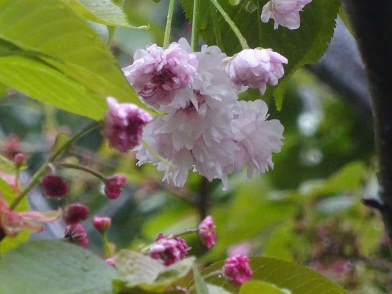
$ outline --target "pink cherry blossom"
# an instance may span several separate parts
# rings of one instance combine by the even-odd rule
[[[61,176],[53,174],[50,174],[46,176],[41,180],[41,184],[43,188],[43,194],[48,197],[56,199],[59,199],[68,193],[68,185],[67,183]]]
[[[77,224],[81,221],[86,219],[89,213],[88,207],[82,204],[78,203],[74,203],[65,207],[64,212],[63,220],[69,225]]]
[[[216,239],[216,234],[214,222],[212,217],[211,216],[207,216],[199,225],[197,229],[197,231],[199,235],[202,239],[203,243],[207,248],[211,248],[214,246]]]
[[[134,104],[126,103],[118,103],[114,97],[108,97],[107,102],[109,109],[106,113],[104,119],[104,124],[103,135],[109,142],[109,146],[116,149],[121,152],[125,152],[140,144],[142,135],[143,127],[151,120],[151,116],[145,111]]]
[[[270,18],[274,19],[274,29],[277,29],[279,25],[286,27],[292,30],[300,28],[300,19],[299,12],[303,9],[305,5],[311,2],[313,0],[271,0],[265,4],[262,10],[261,18],[262,22],[267,23]]]
[[[184,239],[177,237],[164,236],[162,233],[160,233],[153,244],[151,245],[149,253],[150,257],[159,261],[166,266],[173,264],[185,258],[188,252],[191,248],[187,246],[187,245]]]
[[[64,233],[63,239],[69,242],[85,248],[88,246],[88,238],[84,228],[79,222],[78,224],[66,226]]]
[[[134,56],[134,63],[123,69],[125,75],[130,83],[138,94],[149,104],[158,108],[162,105],[166,105],[172,102],[176,91],[185,89],[192,84],[193,76],[197,69],[198,63],[195,55],[182,48],[179,43],[172,43],[166,50],[154,44],[149,45],[146,50],[137,50]]]
[[[265,93],[267,83],[273,86],[278,85],[278,80],[283,76],[284,72],[283,64],[287,64],[288,60],[284,57],[271,49],[259,49],[245,49],[228,60],[225,70],[227,74],[235,84],[249,86],[250,88],[259,89],[262,95]]]
[[[237,255],[237,256],[227,258],[223,267],[222,270],[223,275],[231,282],[236,285],[240,285],[247,281],[251,279],[253,275],[252,270],[249,264],[249,258],[246,256]]]
[[[249,178],[251,178],[255,170],[259,173],[263,173],[268,170],[269,167],[273,168],[272,155],[273,152],[279,152],[283,144],[282,139],[283,127],[279,120],[267,120],[268,114],[268,108],[265,102],[260,100],[246,102],[241,100],[239,103],[240,107],[236,109],[232,123],[232,127],[234,134],[234,139],[242,150],[242,158],[240,158],[242,164],[247,165],[247,173]]]
[[[39,212],[39,211],[16,212],[12,210],[10,210],[8,205],[2,197],[0,191],[0,229],[4,232],[6,236],[11,237],[16,237],[20,233],[22,229],[27,229],[34,232],[40,232],[44,229],[43,224],[55,221],[60,219],[62,214],[60,210],[56,211]]]
[[[96,229],[101,233],[104,233],[111,225],[111,218],[109,217],[94,216],[93,219],[93,224]]]

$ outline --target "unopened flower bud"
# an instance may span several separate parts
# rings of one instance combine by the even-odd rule
[[[111,218],[107,217],[95,216],[93,218],[93,224],[96,229],[101,233],[104,233],[111,225]]]
[[[247,281],[251,279],[253,274],[252,270],[249,264],[249,257],[245,256],[238,255],[233,257],[227,258],[223,267],[222,270],[223,275],[232,283],[236,285],[240,285]]]
[[[78,223],[81,221],[86,219],[89,213],[89,212],[88,208],[84,205],[82,204],[77,203],[69,205],[65,208],[63,217],[65,222],[69,225],[73,225]]]
[[[113,258],[107,258],[105,261],[107,264],[113,267],[115,267],[115,262]]]
[[[79,224],[74,225],[70,225],[66,226],[64,233],[63,239],[69,242],[85,248],[88,246],[88,238],[84,228],[81,224],[77,223]]]
[[[197,231],[202,240],[204,245],[208,248],[212,248],[214,246],[216,239],[216,234],[214,222],[212,217],[211,216],[207,216],[199,225],[197,229]]]
[[[45,196],[53,198],[60,198],[65,195],[68,191],[68,185],[65,180],[61,177],[57,175],[52,174],[46,176],[41,180],[41,184],[44,190],[43,193]]]
[[[153,244],[151,245],[149,254],[152,258],[157,260],[166,266],[173,264],[185,258],[188,252],[191,248],[187,246],[187,245],[184,239],[178,237],[172,238],[165,236],[161,233],[160,233]]]
[[[14,162],[16,167],[19,168],[23,166],[24,162],[24,155],[21,153],[17,153],[14,158]]]
[[[126,183],[126,178],[124,175],[120,174],[116,174],[106,179],[105,183],[104,192],[110,199],[117,199],[120,195],[123,187]]]
[[[132,149],[141,143],[142,131],[143,127],[152,119],[148,113],[134,104],[124,103],[118,103],[114,97],[108,97],[107,101],[109,108],[104,117],[104,123],[103,136],[108,140],[110,148],[115,148],[122,153]]]

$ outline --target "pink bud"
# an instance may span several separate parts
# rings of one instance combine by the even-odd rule
[[[229,281],[238,286],[252,278],[252,270],[249,264],[249,258],[246,256],[242,256],[238,255],[238,256],[231,257],[226,259],[225,263],[222,269],[223,274]]]
[[[68,185],[63,178],[57,175],[52,174],[46,176],[41,180],[41,184],[44,190],[43,193],[45,196],[58,199],[65,195],[68,191]]]
[[[17,168],[21,168],[19,167],[23,166],[24,160],[24,155],[21,153],[17,153],[14,158],[14,162]]]
[[[187,246],[187,245],[184,239],[177,237],[171,238],[160,233],[153,244],[151,245],[149,254],[152,258],[157,260],[166,266],[173,264],[185,258],[188,252],[191,248]]]
[[[84,205],[82,204],[76,203],[70,205],[65,208],[63,217],[65,222],[69,225],[74,225],[87,218],[89,212],[88,208]]]
[[[80,246],[84,248],[88,247],[88,238],[83,226],[79,223],[75,225],[70,225],[66,226],[64,233],[63,239],[69,242]]]
[[[115,267],[115,262],[113,258],[107,258],[105,261],[107,264],[113,267]]]
[[[216,239],[216,234],[214,222],[212,217],[211,216],[207,216],[199,225],[197,229],[197,231],[199,235],[202,239],[203,243],[207,248],[211,248],[214,246]]]
[[[111,218],[107,217],[95,216],[93,218],[93,224],[96,229],[101,233],[104,233],[111,225]]]
[[[145,111],[134,104],[124,103],[118,103],[114,97],[108,97],[107,102],[109,109],[106,113],[104,119],[104,123],[103,136],[109,141],[109,146],[116,149],[121,152],[125,152],[139,145],[141,141],[143,127],[151,120],[151,116]]]
[[[120,174],[116,174],[106,179],[105,183],[104,192],[110,199],[117,199],[120,195],[123,187],[126,183],[126,178],[124,175]]]

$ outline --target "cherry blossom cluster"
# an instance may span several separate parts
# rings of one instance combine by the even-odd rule
[[[130,83],[145,102],[157,110],[167,114],[155,117],[146,125],[136,124],[143,132],[143,139],[146,143],[135,148],[139,165],[151,163],[164,173],[164,180],[172,180],[176,186],[183,186],[190,170],[196,171],[210,181],[214,179],[221,179],[226,187],[229,174],[242,171],[246,165],[249,178],[254,172],[263,173],[273,166],[272,153],[281,151],[283,127],[278,120],[268,120],[268,106],[261,100],[247,102],[238,100],[238,94],[249,87],[259,89],[261,93],[265,92],[266,84],[276,85],[284,72],[283,65],[288,60],[270,49],[247,49],[230,58],[215,46],[203,46],[200,52],[193,52],[184,38],[164,49],[154,44],[135,52],[134,63],[122,70]],[[108,139],[115,141],[116,134],[109,131],[103,131]],[[111,130],[107,125],[105,116],[105,130]],[[111,110],[114,102],[108,101]],[[166,159],[170,164],[160,159]]]

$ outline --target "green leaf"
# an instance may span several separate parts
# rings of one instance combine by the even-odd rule
[[[253,273],[252,280],[258,280],[275,285],[277,287],[291,291],[292,294],[349,294],[343,288],[329,280],[320,274],[306,267],[293,263],[272,258],[264,257],[250,257],[250,263]],[[217,272],[224,266],[224,260],[213,264],[205,269],[202,273],[207,283],[214,284],[227,290],[233,292],[238,292],[238,287],[232,285],[223,277],[219,274],[213,275],[210,273]]]
[[[114,281],[114,286],[117,292],[128,293],[163,292],[169,286],[188,274],[191,269],[195,259],[192,257],[186,258],[170,266],[166,267],[156,260],[140,253],[129,250],[122,250],[114,257],[117,270],[121,278]]]
[[[196,266],[194,264],[193,269],[194,281],[194,285],[197,294],[209,294],[209,290],[204,280]]]
[[[256,293],[269,294],[289,294],[292,292],[288,291],[283,291],[272,284],[264,282],[258,281],[248,281],[241,285],[239,294],[252,294]]]
[[[27,241],[30,235],[30,231],[23,229],[17,236],[12,238],[6,236],[0,243],[0,257],[4,253],[22,243]],[[16,196],[11,186],[7,182],[0,178],[0,195],[9,206],[12,203]],[[28,211],[29,207],[27,198],[25,197],[18,205],[15,210],[16,212]]]
[[[304,7],[303,12],[300,13],[301,20],[301,24],[300,28],[296,30],[291,30],[281,27],[274,31],[272,19],[266,24],[261,22],[260,18],[262,7],[266,4],[268,0],[257,0],[241,1],[238,5],[233,6],[226,0],[220,0],[219,2],[237,26],[248,42],[249,46],[253,48],[261,47],[266,48],[270,48],[288,58],[288,64],[284,66],[285,70],[285,76],[279,81],[279,85],[273,90],[269,85],[263,99],[267,99],[273,95],[275,97],[277,109],[281,109],[285,87],[290,76],[299,68],[304,65],[316,62],[325,50],[332,36],[335,24],[335,20],[341,2],[337,0],[320,0],[314,1]],[[202,0],[202,8],[203,14],[201,35],[204,41],[209,45],[217,45],[225,52],[229,55],[233,55],[242,49],[237,39],[234,34],[218,12],[211,5],[208,0]],[[193,0],[181,0],[188,19],[192,19],[193,4]],[[220,24],[214,28],[214,23]],[[260,98],[258,94],[254,99]]]
[[[116,5],[110,0],[61,0],[67,4],[79,14],[89,20],[106,25],[113,26],[134,27],[128,22],[127,17],[120,7]]]
[[[72,112],[91,117],[96,119],[101,118],[106,108],[103,97],[108,96],[114,96],[120,101],[128,101],[142,106],[141,102],[131,88],[114,58],[91,28],[70,8],[60,0],[36,0],[33,5],[30,0],[0,0],[0,39],[13,45],[23,52],[17,55],[35,56],[54,68],[50,74],[54,76],[55,69],[66,77],[53,77],[58,84],[60,79],[63,85],[69,84],[71,91],[75,92],[75,88],[79,88],[77,93],[81,92],[92,93],[82,98],[76,95],[71,101],[62,97],[56,97],[59,91],[51,91],[55,96],[51,99],[37,95],[42,89],[42,79],[37,81],[37,76],[31,76],[28,83],[29,94],[35,98]],[[13,73],[16,77],[10,80],[26,79],[22,72]],[[78,106],[75,105],[75,100],[83,100]],[[45,84],[45,87],[53,81],[49,79]],[[6,84],[4,77],[1,82]],[[80,108],[81,103],[86,106]]]
[[[7,253],[4,258],[0,260],[0,294],[14,294],[26,293],[27,288],[29,293],[51,294],[55,293],[60,294],[89,294],[112,293],[111,281],[118,276],[114,268],[106,264],[103,260],[84,249],[74,245],[60,241],[44,240],[27,242]]]
[[[87,90],[82,86],[65,75],[48,65],[40,61],[20,56],[0,57],[0,81],[24,93],[41,101],[66,110],[74,113],[96,119],[101,119],[107,108],[106,103],[103,97]]]

